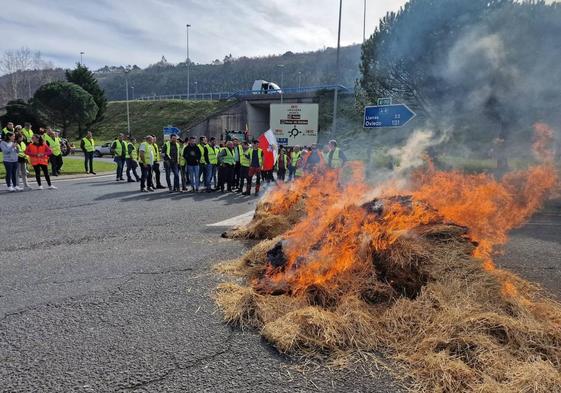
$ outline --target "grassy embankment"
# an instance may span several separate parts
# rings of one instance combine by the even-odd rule
[[[62,175],[80,174],[84,173],[84,163],[82,158],[78,156],[79,157],[64,157],[63,159],[64,163],[61,171]],[[115,170],[116,164],[112,162],[103,161],[94,159],[94,170],[99,173],[104,172],[109,172]],[[0,179],[5,179],[5,168],[2,163],[0,166]],[[30,176],[33,176],[33,171],[30,167],[31,171]],[[2,161],[2,155],[0,152],[0,161]],[[50,171],[50,164],[49,169]]]

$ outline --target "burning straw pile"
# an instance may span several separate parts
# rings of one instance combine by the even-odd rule
[[[313,357],[333,356],[361,351],[379,351],[399,361],[413,378],[416,389],[421,391],[534,392],[561,391],[561,306],[542,295],[537,287],[506,271],[496,269],[491,260],[492,249],[505,243],[507,231],[526,221],[556,184],[556,174],[549,160],[526,171],[511,173],[498,182],[489,176],[427,170],[414,175],[408,190],[387,184],[373,192],[361,180],[361,167],[354,165],[352,179],[344,186],[338,184],[336,172],[306,177],[272,192],[261,205],[253,222],[237,234],[265,239],[239,260],[228,265],[228,271],[243,277],[241,283],[223,283],[217,290],[217,301],[228,323],[258,329],[280,352]],[[282,232],[270,223],[275,220],[281,221]]]

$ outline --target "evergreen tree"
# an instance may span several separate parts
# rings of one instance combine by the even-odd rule
[[[85,66],[79,63],[78,63],[75,69],[71,70],[66,70],[65,74],[67,82],[73,83],[81,87],[89,93],[93,98],[98,108],[98,112],[96,117],[92,123],[100,120],[105,112],[107,104],[104,91],[99,85],[97,80],[92,72]]]

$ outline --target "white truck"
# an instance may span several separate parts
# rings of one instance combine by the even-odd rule
[[[270,82],[263,80],[255,80],[252,87],[252,93],[255,94],[281,94],[283,93],[281,89],[276,83]]]

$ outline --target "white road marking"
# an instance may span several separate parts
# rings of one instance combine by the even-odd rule
[[[245,225],[249,223],[253,217],[254,213],[254,211],[253,210],[248,212],[232,218],[226,220],[211,224],[207,224],[207,226],[214,227],[232,227]]]

